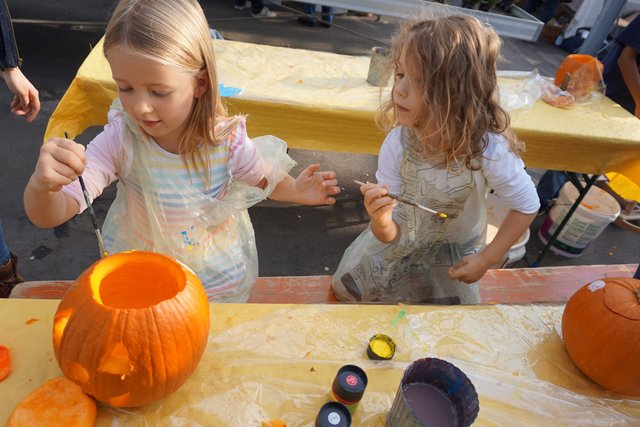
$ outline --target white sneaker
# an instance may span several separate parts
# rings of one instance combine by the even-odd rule
[[[277,17],[277,13],[269,10],[265,5],[260,12],[253,14],[255,13],[250,14],[255,18],[272,18]]]
[[[242,10],[246,9],[251,8],[251,2],[250,0],[246,0],[244,4],[245,5],[234,5],[234,8],[238,10]]]

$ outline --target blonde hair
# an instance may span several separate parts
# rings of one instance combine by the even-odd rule
[[[462,164],[474,171],[481,167],[473,160],[480,158],[487,146],[486,132],[501,133],[508,141],[512,151],[519,156],[524,150],[524,145],[509,128],[510,120],[508,113],[499,105],[496,69],[501,41],[494,30],[470,16],[454,15],[404,24],[394,38],[393,49],[396,66],[404,50],[405,72],[418,79],[417,84],[421,89],[421,108],[416,117],[415,127],[421,140],[425,155],[436,153],[436,157],[449,168]],[[393,98],[382,105],[378,118],[379,125],[388,132],[396,123]]]
[[[216,145],[229,136],[241,121],[241,116],[230,119],[218,91],[218,82],[210,31],[206,18],[197,0],[120,0],[114,10],[106,29],[104,40],[104,48],[105,56],[114,45],[131,50],[144,57],[165,65],[173,66],[194,75],[204,70],[209,83],[209,89],[201,96],[197,97],[185,131],[179,142],[179,151],[187,163],[191,163],[196,170],[203,168],[208,174],[209,166],[208,158],[198,150],[198,145],[203,142]],[[215,126],[223,122],[222,126]]]

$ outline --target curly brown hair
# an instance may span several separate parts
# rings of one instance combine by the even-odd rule
[[[518,139],[510,128],[510,116],[499,104],[498,88],[496,71],[501,41],[495,31],[471,16],[454,15],[405,23],[394,37],[392,49],[396,67],[403,53],[407,72],[417,79],[417,86],[422,88],[421,103],[422,107],[416,116],[414,126],[419,136],[426,156],[432,159],[437,152],[436,158],[450,168],[463,164],[474,171],[481,167],[474,159],[480,159],[488,143],[485,134],[491,132],[502,134],[508,140],[511,150],[518,156],[524,151],[524,143]],[[386,132],[397,124],[392,97],[382,105],[378,115],[378,123]]]

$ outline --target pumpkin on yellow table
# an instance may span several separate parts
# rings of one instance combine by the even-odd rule
[[[577,291],[569,300],[564,310],[562,320],[562,335],[567,351],[577,367],[592,380],[610,391],[625,395],[640,396],[640,364],[637,359],[640,354],[640,280],[629,278],[605,278],[586,285]]]
[[[198,365],[207,344],[209,328],[209,304],[202,284],[189,268],[169,257],[156,253],[135,251],[111,255],[96,262],[82,273],[62,299],[55,314],[53,332],[53,345],[57,361],[64,375],[98,400],[115,407],[136,407],[157,401],[176,391],[188,378]]]
[[[564,90],[570,93],[579,101],[585,98],[598,89],[603,85],[603,80],[602,75],[604,66],[598,59],[593,56],[585,54],[569,54],[562,62],[558,68],[555,75],[555,85]]]

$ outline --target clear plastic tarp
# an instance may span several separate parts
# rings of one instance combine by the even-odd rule
[[[561,340],[561,319],[564,306],[544,305],[494,306],[324,305],[211,304],[211,337],[197,370],[178,391],[159,402],[141,408],[118,410],[99,406],[97,426],[260,426],[261,421],[279,418],[290,427],[311,426],[319,409],[327,400],[327,394],[338,369],[345,364],[354,364],[365,370],[369,383],[354,416],[353,426],[383,426],[405,368],[414,360],[424,357],[437,357],[453,363],[471,379],[479,395],[480,411],[475,426],[588,426],[637,426],[640,422],[640,399],[612,394],[590,381],[572,363]],[[0,424],[4,423],[13,408],[32,390],[50,378],[60,375],[53,353],[51,341],[52,318],[58,302],[54,300],[0,300],[0,343],[11,349],[13,365],[11,375],[0,383]],[[366,354],[368,339],[377,332],[390,336],[397,346],[395,357],[389,361],[371,361]]]

